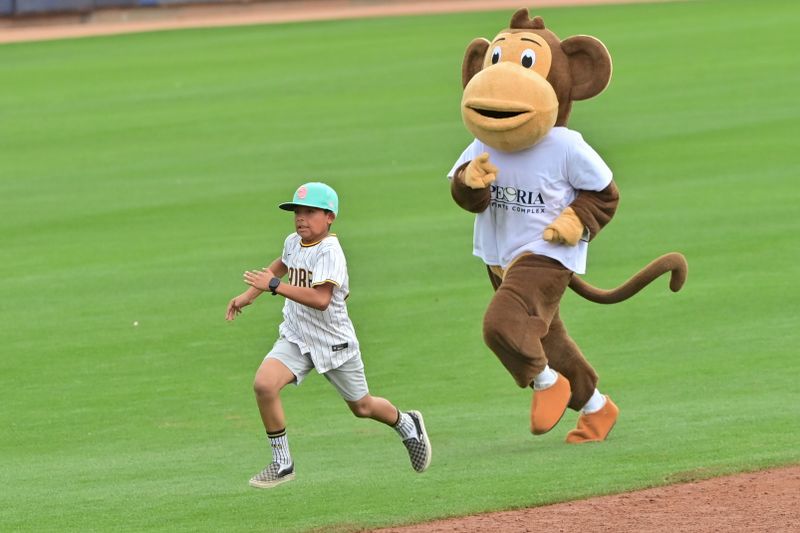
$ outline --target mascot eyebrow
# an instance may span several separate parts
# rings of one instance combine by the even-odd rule
[[[531,42],[536,44],[540,46],[542,46],[542,44],[532,39],[524,37],[521,37],[520,40]],[[495,39],[494,43],[501,41],[505,41],[507,39],[504,37],[500,37],[496,39]]]
[[[597,389],[598,376],[569,335],[560,316],[560,300],[567,287],[588,300],[604,304],[617,303],[634,295],[663,273],[671,272],[670,289],[678,292],[686,280],[688,265],[683,255],[674,252],[658,257],[617,288],[603,291],[580,278],[585,271],[589,245],[616,214],[620,194],[609,167],[579,133],[567,127],[574,101],[586,100],[600,94],[609,84],[612,72],[611,57],[605,45],[593,36],[579,35],[561,40],[538,16],[530,19],[526,8],[513,14],[510,25],[492,39],[478,38],[471,40],[463,56],[461,113],[464,124],[475,138],[450,170],[451,196],[460,207],[475,214],[473,253],[484,261],[494,293],[483,320],[483,338],[519,387],[534,388],[529,426],[535,435],[552,430],[568,407],[580,412],[577,427],[566,436],[568,444],[604,440],[615,423],[620,409]]]

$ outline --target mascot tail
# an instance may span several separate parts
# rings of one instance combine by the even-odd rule
[[[671,271],[670,288],[673,292],[679,291],[687,279],[688,265],[684,256],[680,253],[672,252],[655,259],[623,284],[613,290],[605,290],[594,287],[577,276],[573,276],[569,284],[570,288],[579,295],[592,302],[603,304],[613,304],[626,300],[634,295],[664,273]]]

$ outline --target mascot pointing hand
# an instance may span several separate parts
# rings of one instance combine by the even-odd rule
[[[533,389],[530,424],[533,434],[545,434],[557,424],[568,407],[580,412],[576,428],[567,433],[568,444],[605,440],[615,423],[620,411],[613,401],[597,389],[598,375],[568,334],[559,314],[559,304],[567,286],[589,300],[601,303],[614,303],[630,297],[663,273],[672,271],[671,290],[678,291],[686,279],[687,265],[682,255],[673,252],[655,260],[618,288],[608,291],[594,288],[574,274],[585,274],[588,245],[611,220],[617,208],[620,195],[609,168],[578,132],[568,129],[567,124],[573,101],[594,97],[607,87],[613,70],[607,47],[591,36],[575,36],[561,41],[538,16],[531,20],[525,8],[514,13],[509,28],[500,32],[491,42],[481,38],[472,41],[466,51],[462,67],[463,95],[461,109],[464,123],[475,138],[449,172],[452,196],[459,206],[476,214],[474,230],[474,254],[484,260],[495,293],[484,316],[483,335],[486,343],[520,387]]]

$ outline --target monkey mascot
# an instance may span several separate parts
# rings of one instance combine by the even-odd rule
[[[619,409],[609,397],[597,391],[598,376],[569,335],[559,314],[559,303],[567,287],[595,303],[614,303],[627,299],[662,274],[671,271],[670,289],[677,292],[686,280],[687,264],[682,254],[670,253],[655,260],[618,288],[608,291],[594,288],[573,274],[585,274],[588,244],[613,217],[620,197],[609,168],[578,132],[566,128],[573,101],[591,98],[603,91],[611,79],[611,58],[605,46],[596,38],[581,35],[562,40],[546,27],[541,17],[530,19],[526,8],[513,14],[509,28],[500,32],[491,42],[481,37],[470,42],[462,64],[463,97],[461,104],[463,122],[476,139],[467,147],[449,174],[452,196],[460,207],[476,214],[473,253],[485,262],[495,292],[484,317],[483,338],[520,387],[533,389],[530,424],[533,435],[548,433],[560,420],[568,407],[580,412],[576,428],[567,433],[566,443],[581,443],[605,440],[617,420]]]

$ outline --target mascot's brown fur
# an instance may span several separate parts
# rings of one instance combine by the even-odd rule
[[[562,40],[546,27],[541,17],[529,18],[526,8],[513,14],[509,28],[500,32],[491,42],[481,38],[472,41],[466,51],[462,67],[463,97],[461,106],[464,123],[475,139],[450,172],[452,196],[459,206],[476,214],[475,254],[485,260],[495,293],[484,317],[484,339],[520,387],[532,387],[531,429],[534,434],[545,433],[557,424],[567,407],[581,411],[577,427],[568,433],[567,442],[576,443],[605,440],[620,412],[611,400],[597,391],[598,376],[568,334],[559,315],[559,301],[568,286],[584,298],[600,303],[616,303],[632,296],[660,275],[672,271],[671,290],[678,291],[686,280],[687,264],[682,254],[670,253],[655,260],[621,286],[610,291],[594,288],[574,274],[583,272],[588,243],[612,220],[620,197],[609,169],[578,133],[566,128],[573,101],[591,98],[603,91],[611,79],[611,58],[604,44],[590,36],[577,36]]]

